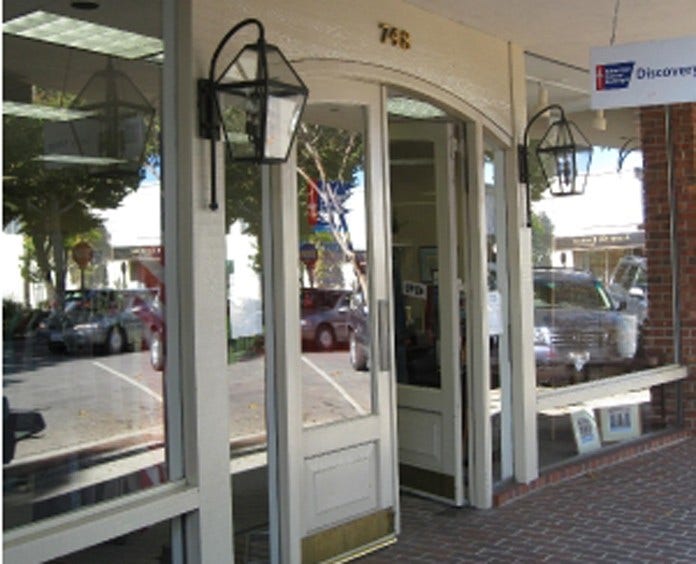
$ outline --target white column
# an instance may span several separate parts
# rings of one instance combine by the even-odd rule
[[[298,195],[295,152],[291,151],[291,157],[286,164],[266,167],[262,176],[263,198],[264,301],[266,346],[266,405],[268,436],[269,501],[271,562],[294,563],[301,561],[301,541],[304,531],[302,521],[302,486],[301,473],[303,464],[302,431],[302,377],[299,364],[301,355],[299,330],[300,324],[299,299],[299,242],[297,208]]]
[[[170,341],[168,368],[176,361],[181,377],[186,481],[198,488],[200,509],[186,518],[187,562],[231,562],[233,558],[232,507],[229,456],[229,398],[226,353],[227,341],[226,320],[224,174],[224,151],[217,147],[217,192],[222,205],[214,212],[209,207],[211,176],[209,157],[210,141],[197,138],[196,77],[207,76],[210,53],[202,14],[195,4],[178,3],[176,46],[178,56],[175,107],[176,117],[176,139],[165,138],[163,143],[175,143],[176,162],[166,161],[165,182],[176,182],[176,209],[168,208],[168,213],[177,214],[178,225],[176,242],[178,287],[174,296],[167,290],[167,305],[175,301],[180,307],[178,322],[179,346]]]
[[[517,146],[513,146],[506,164],[508,223],[509,291],[509,330],[512,373],[512,401],[514,457],[514,475],[517,482],[528,483],[538,477],[538,454],[536,404],[536,372],[533,345],[534,316],[533,307],[533,290],[531,256],[531,227],[527,226],[525,187],[518,182]],[[521,48],[509,44],[509,70],[511,93],[511,108],[513,128],[513,144],[521,141],[526,119],[526,95],[524,65],[524,54]]]

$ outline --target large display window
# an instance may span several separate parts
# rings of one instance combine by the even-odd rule
[[[644,216],[642,173],[643,163],[640,151],[624,152],[607,148],[595,148],[584,194],[555,199],[540,188],[532,191],[534,342],[539,409],[538,418],[540,467],[545,468],[564,460],[665,428],[667,421],[659,387],[650,388],[651,382],[642,377],[674,361],[649,346],[647,337],[659,321],[660,295],[648,295],[648,279],[656,281],[646,251],[646,224]],[[671,273],[662,269],[659,274],[661,287],[670,289]],[[561,389],[565,399],[553,401]]]
[[[8,529],[166,483],[170,478],[165,451],[164,417],[166,398],[166,295],[163,277],[163,181],[161,171],[161,76],[163,48],[159,2],[131,13],[104,6],[98,11],[79,9],[82,3],[4,1],[3,6],[4,89],[3,106],[3,213],[2,252],[5,269],[3,276],[3,523]]]

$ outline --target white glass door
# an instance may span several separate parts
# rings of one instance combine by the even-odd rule
[[[381,87],[342,80],[306,78],[311,95],[298,132],[295,157],[296,187],[291,202],[286,193],[278,195],[283,217],[292,217],[294,233],[282,230],[282,247],[295,249],[295,265],[285,265],[286,318],[276,317],[276,323],[284,322],[290,326],[285,332],[287,369],[276,368],[278,399],[274,407],[278,420],[278,498],[290,508],[279,516],[281,531],[286,529],[292,551],[299,549],[303,561],[324,561],[357,553],[393,540],[398,521],[395,448],[393,359],[390,297],[389,224],[386,220],[382,125],[382,94]]]
[[[439,119],[423,120],[406,115],[417,102],[401,97],[393,97],[390,101],[395,110],[389,120],[389,137],[390,191],[392,215],[394,268],[395,348],[398,386],[398,450],[401,487],[458,505],[464,502],[464,458],[462,404],[462,376],[465,372],[464,317],[463,281],[457,278],[456,200],[455,196],[456,146],[454,125],[447,122],[443,112]]]

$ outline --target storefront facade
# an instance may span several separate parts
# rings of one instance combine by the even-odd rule
[[[258,558],[281,562],[312,562],[351,557],[399,540],[399,491],[412,491],[457,506],[492,507],[494,490],[509,482],[529,484],[550,464],[677,424],[683,398],[656,386],[681,380],[688,372],[659,340],[674,336],[672,324],[647,325],[643,349],[637,321],[600,291],[602,314],[571,318],[570,348],[561,349],[556,300],[541,304],[538,290],[560,292],[565,279],[547,279],[535,268],[525,190],[518,180],[518,147],[527,123],[529,78],[523,46],[429,13],[399,0],[326,4],[312,1],[204,2],[189,3],[99,3],[95,6],[37,6],[5,1],[5,189],[7,236],[23,247],[22,289],[16,300],[39,311],[38,296],[54,302],[33,330],[5,336],[4,376],[9,410],[32,410],[44,419],[34,441],[18,441],[4,468],[4,555],[8,562],[94,559],[116,538],[153,535],[154,554],[175,562],[218,562]],[[196,80],[207,75],[212,54],[227,30],[248,17],[262,21],[268,42],[279,46],[310,92],[288,163],[267,166],[231,164],[218,149],[216,164],[218,209],[212,209],[210,142],[199,137]],[[123,29],[141,35],[128,39],[146,50],[114,53],[94,44],[64,43],[65,32],[87,21],[104,27],[81,31],[82,37]],[[97,137],[88,137],[96,106],[86,85],[106,67],[106,107],[119,106],[118,144],[107,145],[115,123],[105,120]],[[241,46],[257,38],[247,29],[220,59],[227,66]],[[27,114],[39,106],[79,112],[68,119]],[[63,38],[48,39],[51,24],[62,26]],[[651,304],[665,305],[650,287]],[[75,250],[88,243],[88,260]]]

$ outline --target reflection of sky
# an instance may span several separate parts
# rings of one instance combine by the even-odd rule
[[[346,210],[346,220],[354,250],[366,250],[366,240],[367,230],[365,210],[366,206],[365,197],[365,189],[364,182],[361,181],[351,192],[350,197],[345,201],[344,206]]]
[[[542,200],[533,203],[533,209],[535,213],[545,212],[554,224],[554,236],[564,236],[617,233],[638,230],[638,226],[643,223],[642,182],[635,174],[635,168],[642,168],[642,154],[637,151],[632,152],[623,163],[622,171],[617,174],[618,150],[595,150],[593,154],[592,172],[583,195],[563,197],[551,197],[547,192]]]
[[[161,244],[160,185],[159,179],[149,178],[141,182],[138,189],[124,198],[118,208],[99,212],[104,221],[105,226],[111,238],[110,243],[112,247],[137,246],[156,246]]]

